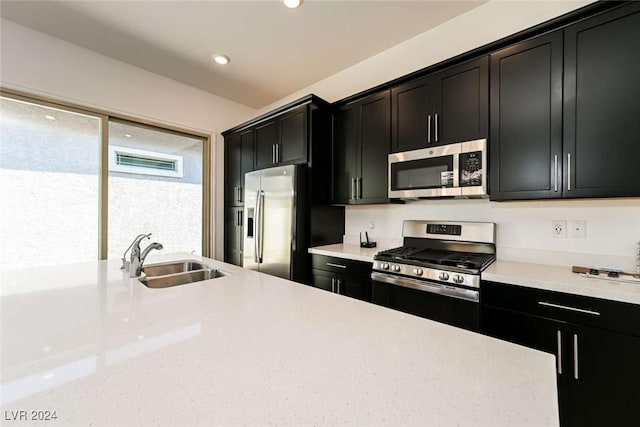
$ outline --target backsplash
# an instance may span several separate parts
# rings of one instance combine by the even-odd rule
[[[357,206],[346,206],[345,221],[345,243],[357,243],[359,231],[368,231],[370,238],[379,241],[379,247],[390,246],[402,239],[402,221],[406,219],[429,220],[450,220],[496,222],[498,259],[554,265],[585,265],[635,270],[636,242],[640,241],[640,198],[629,199],[601,199],[550,201],[494,202],[484,199],[456,200],[425,200],[400,204]],[[552,238],[552,224],[553,220],[586,220],[586,238]],[[371,219],[376,225],[370,229]]]

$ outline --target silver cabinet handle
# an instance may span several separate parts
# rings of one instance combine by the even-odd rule
[[[438,142],[438,115],[437,112],[434,116],[434,121],[435,133],[434,131],[435,138],[435,142]]]
[[[427,139],[427,143],[431,143],[431,116],[429,113],[428,118],[428,124],[427,128],[428,132]]]
[[[279,148],[279,144],[277,144],[275,145],[276,149],[276,154],[275,156],[276,162],[275,162],[276,164],[280,162],[280,155]]]
[[[569,152],[567,155],[568,166],[567,167],[567,190],[570,191],[571,191],[571,155]]]
[[[238,194],[239,192],[238,199],[239,203],[242,203],[243,201],[243,193],[241,185],[239,188],[238,186]]]
[[[331,287],[331,292],[335,292],[335,280],[333,277],[331,280],[331,284],[332,288]]]
[[[594,315],[599,316],[600,314],[599,312],[586,309],[583,309],[577,308],[561,305],[556,304],[543,301],[539,301],[538,304],[540,305],[566,310],[578,312],[586,314]]]
[[[362,177],[358,177],[357,179],[356,192],[356,197],[357,199],[361,199],[362,197]]]
[[[346,267],[347,266],[338,264],[327,262],[326,265],[331,267],[335,267],[339,268],[346,269]]]
[[[337,287],[337,293],[340,294],[340,285],[341,281],[340,279],[336,279]]]
[[[272,164],[275,164],[276,162],[275,157],[275,153],[276,147],[275,149],[275,144],[272,144]]]
[[[573,341],[574,347],[573,345],[574,365],[574,377],[577,381],[579,378],[579,363],[578,358],[579,360],[578,353],[578,338],[577,334],[573,334]]]
[[[554,155],[554,191],[557,192],[558,190],[558,156],[556,155]]]
[[[355,191],[356,183],[356,178],[352,178],[351,181],[351,195],[350,199],[356,199],[356,189]]]
[[[557,372],[560,376],[562,373],[562,334],[560,330],[558,330],[557,333]]]

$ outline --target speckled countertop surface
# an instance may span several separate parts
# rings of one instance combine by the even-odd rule
[[[230,272],[232,276],[166,289],[149,289],[119,271],[119,260],[0,273],[2,414],[36,410],[56,411],[57,420],[49,422],[4,421],[8,425],[144,426],[149,425],[410,425],[537,426],[558,425],[554,356],[456,328],[212,260],[203,259],[211,265]],[[181,254],[157,256],[153,262],[199,257]]]
[[[636,283],[622,282],[597,278],[591,278],[571,272],[571,267],[551,266],[498,260],[488,267],[481,275],[482,280],[486,280],[539,289],[543,289],[611,300],[636,304],[640,304],[640,282]]]
[[[367,262],[373,262],[373,256],[385,249],[380,247],[372,248],[362,248],[358,245],[339,243],[341,244],[336,244],[313,247],[309,249],[309,253],[314,254],[330,256]]]

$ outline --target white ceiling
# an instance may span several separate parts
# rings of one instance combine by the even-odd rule
[[[1,1],[0,15],[4,18],[161,75],[255,108],[260,108],[438,25],[480,5],[487,1],[352,1],[306,0],[299,9],[287,9],[279,0],[247,1]],[[212,62],[212,53],[224,53],[231,58],[231,63],[223,67]]]

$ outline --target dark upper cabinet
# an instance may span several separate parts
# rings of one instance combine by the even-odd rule
[[[435,97],[437,92],[433,87],[435,83],[432,78],[424,77],[391,89],[392,103],[392,152],[400,152],[423,148],[433,144],[434,140],[433,133],[435,108],[436,104]]]
[[[243,228],[244,224],[243,212],[243,208],[239,207],[230,207],[225,209],[224,245],[224,261],[235,265],[242,266],[243,246]]]
[[[391,92],[392,102],[392,152],[407,151],[439,145],[483,138],[487,138],[488,118],[488,78],[489,69],[487,56],[452,67],[440,72],[425,76],[393,88]]]
[[[276,119],[272,119],[260,124],[255,127],[256,166],[256,169],[260,169],[273,166],[277,163],[275,159],[275,147],[279,139],[279,134],[278,123]]]
[[[434,143],[439,144],[453,143],[486,138],[488,133],[489,87],[489,62],[488,57],[484,56],[479,59],[450,68],[435,75],[439,91],[436,100],[436,104],[439,108],[434,117]]]
[[[491,181],[490,194],[492,200],[558,198],[562,195],[562,31],[558,31],[501,50],[491,55],[491,169],[490,177]]]
[[[563,197],[608,197],[640,195],[640,180],[637,175],[640,152],[640,85],[638,81],[640,74],[640,3],[629,5],[580,22],[565,29],[564,48],[565,71],[564,94],[564,159],[567,165],[564,171],[565,184],[563,188]]]
[[[355,202],[355,179],[357,175],[357,163],[359,124],[359,104],[349,104],[334,111],[333,116],[333,203],[346,204],[351,202]]]
[[[638,46],[640,38],[640,3],[631,3],[578,22],[565,28],[501,50],[491,55],[491,141],[490,196],[492,200],[640,196],[640,180],[633,177],[640,155],[640,85],[636,82],[640,72],[640,57]]]
[[[390,147],[390,91],[384,91],[377,94],[371,95],[336,109],[333,115],[333,202],[341,204],[359,204],[382,203],[388,202],[387,180],[388,158]]]
[[[305,163],[307,160],[307,121],[306,106],[301,106],[285,114],[279,118],[280,132],[280,139],[277,148],[277,162],[284,164]]]
[[[256,126],[255,130],[256,148],[256,168],[260,169],[273,166],[285,164],[307,163],[307,105],[303,105],[284,113]]]
[[[225,206],[243,206],[244,176],[245,173],[253,170],[254,166],[254,154],[253,131],[250,130],[234,134],[226,138],[225,143]]]

